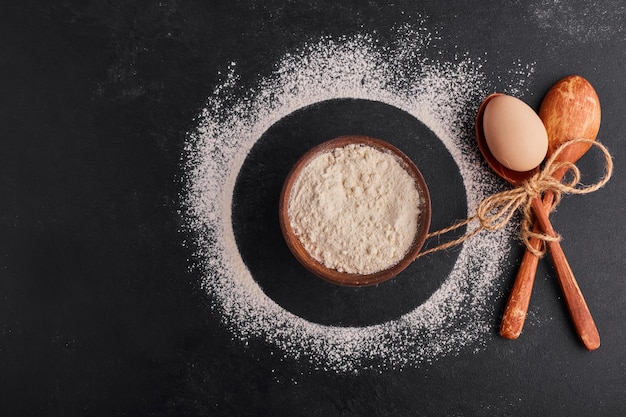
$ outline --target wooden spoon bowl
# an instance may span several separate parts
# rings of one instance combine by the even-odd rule
[[[426,239],[430,225],[431,213],[431,203],[428,187],[420,171],[410,158],[397,148],[385,141],[365,136],[342,136],[316,146],[303,155],[292,168],[285,181],[281,193],[279,203],[279,222],[284,239],[295,258],[308,270],[317,276],[332,283],[347,286],[365,286],[377,284],[393,278],[411,264],[417,257]],[[352,144],[362,144],[393,155],[400,164],[413,179],[420,196],[420,211],[417,228],[412,244],[404,257],[394,265],[384,270],[370,274],[363,274],[345,273],[326,267],[311,256],[297,237],[292,228],[289,216],[289,203],[293,185],[304,167],[318,155],[332,150],[336,148],[342,148]]]

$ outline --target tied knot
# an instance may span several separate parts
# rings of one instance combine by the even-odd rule
[[[547,200],[553,203],[545,209],[551,211],[560,201],[563,194],[587,194],[598,190],[608,182],[612,174],[613,166],[611,155],[605,146],[591,139],[580,138],[568,141],[560,146],[545,163],[543,168],[516,187],[487,197],[478,205],[475,215],[446,228],[428,234],[428,238],[442,235],[467,225],[476,220],[480,222],[479,226],[458,238],[421,252],[418,257],[435,252],[453,247],[476,235],[484,229],[494,231],[504,228],[518,211],[522,213],[521,230],[521,239],[529,251],[540,257],[544,255],[545,250],[536,250],[530,242],[531,238],[537,238],[544,242],[560,240],[560,236],[553,236],[533,231],[533,200],[537,198]],[[587,186],[579,185],[581,174],[579,169],[573,162],[557,160],[568,146],[586,144],[590,147],[594,146],[601,150],[605,159],[605,172],[603,177],[594,184]],[[550,199],[544,198],[548,193],[552,195]]]
[[[589,139],[580,138],[566,142],[557,149],[546,162],[543,169],[539,171],[516,187],[490,196],[483,200],[478,206],[476,216],[481,224],[481,228],[494,231],[503,228],[512,218],[519,209],[522,213],[521,230],[521,238],[527,248],[538,256],[542,256],[544,251],[538,251],[530,243],[530,239],[534,237],[546,241],[560,240],[560,236],[551,236],[544,233],[537,233],[532,230],[533,218],[532,202],[536,198],[541,198],[549,192],[553,194],[553,204],[546,210],[552,210],[560,201],[563,194],[586,194],[596,191],[607,183],[611,176],[613,167],[611,157],[607,149],[599,143]],[[596,146],[602,151],[605,157],[605,175],[597,183],[587,186],[578,186],[581,178],[580,170],[574,163],[567,161],[559,161],[558,159],[566,147],[584,143]],[[565,181],[558,180],[567,176]]]
[[[522,188],[524,193],[531,199],[542,195],[542,194],[546,189],[551,187],[550,178],[544,179],[537,174],[530,179],[523,182],[520,188]]]

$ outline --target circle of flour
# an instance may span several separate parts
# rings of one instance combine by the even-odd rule
[[[483,198],[500,190],[501,184],[480,160],[470,128],[478,104],[485,95],[485,81],[479,70],[466,58],[453,62],[434,62],[423,57],[431,35],[403,28],[396,46],[381,47],[371,36],[363,35],[338,39],[323,39],[284,56],[273,74],[260,80],[257,88],[246,90],[238,86],[235,64],[231,64],[223,82],[214,91],[200,117],[197,131],[190,133],[186,145],[185,222],[193,236],[192,244],[196,251],[195,264],[202,276],[202,285],[211,298],[224,323],[235,337],[244,341],[254,338],[264,340],[289,358],[308,361],[313,368],[341,372],[356,372],[361,369],[396,369],[433,360],[471,347],[478,348],[492,333],[493,302],[490,298],[502,270],[509,247],[510,228],[496,232],[482,233],[462,245],[453,269],[440,287],[426,302],[395,320],[364,327],[338,327],[312,323],[287,311],[262,292],[244,263],[236,245],[231,219],[231,205],[235,181],[248,152],[267,129],[282,118],[307,105],[339,98],[375,100],[394,106],[412,115],[431,129],[441,140],[457,164],[466,190],[468,216]]]

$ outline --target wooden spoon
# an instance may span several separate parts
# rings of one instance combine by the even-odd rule
[[[568,290],[564,294],[577,331],[586,348],[590,350],[596,349],[599,345],[599,336],[592,318],[580,291],[577,292],[573,289],[578,288],[575,278],[559,243],[557,240],[547,242],[556,272],[563,288]],[[492,154],[486,142],[482,123],[485,109],[489,101],[502,94],[496,93],[487,97],[480,106],[476,121],[476,135],[479,148],[489,166],[501,177],[514,186],[518,186],[537,172],[539,167],[529,171],[521,172],[514,171],[500,164]],[[556,233],[551,225],[542,201],[539,196],[530,201],[536,218],[536,221],[544,232],[549,236],[556,237]]]
[[[539,110],[539,115],[547,130],[549,143],[548,156],[552,155],[557,148],[567,141],[578,138],[595,139],[599,130],[601,115],[600,104],[596,92],[589,82],[580,76],[573,75],[562,79],[551,88],[546,95]],[[528,249],[524,255],[505,310],[500,331],[501,336],[510,339],[516,339],[523,329],[538,263],[538,258]],[[581,293],[575,281],[560,280],[564,292],[568,301],[568,307],[575,323],[583,321],[583,324],[577,325],[577,330],[585,335],[583,341],[588,349],[592,350],[600,346],[599,336]],[[557,162],[575,162],[588,151],[591,145],[586,142],[566,147],[557,159]],[[554,200],[554,194],[548,191],[543,200],[546,210],[550,210]],[[541,240],[531,237],[530,244],[538,251],[542,245]],[[565,168],[554,173],[553,177],[560,181],[565,173]],[[534,225],[534,231],[538,231],[538,226]],[[591,324],[585,322],[591,320]]]

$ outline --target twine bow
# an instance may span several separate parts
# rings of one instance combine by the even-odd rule
[[[533,221],[532,202],[534,198],[542,198],[545,193],[550,192],[554,193],[554,202],[550,210],[554,209],[564,194],[586,194],[594,192],[601,188],[609,181],[613,171],[613,164],[611,156],[607,148],[600,143],[590,139],[580,138],[563,143],[546,161],[542,170],[523,182],[520,186],[494,194],[484,199],[476,209],[476,214],[452,226],[429,234],[428,238],[444,234],[469,224],[476,219],[480,222],[479,226],[459,238],[422,252],[420,256],[455,246],[474,236],[483,230],[497,231],[506,226],[518,210],[522,212],[521,231],[521,238],[526,247],[537,256],[543,256],[544,251],[537,251],[530,243],[530,239],[534,237],[543,241],[560,240],[560,236],[551,236],[544,233],[537,233],[532,230]],[[603,177],[595,183],[587,186],[579,186],[581,175],[579,168],[572,162],[558,160],[559,155],[570,145],[585,143],[595,146],[601,150],[605,159],[605,172]],[[556,179],[555,174],[563,170],[568,174],[568,179],[563,182]]]

